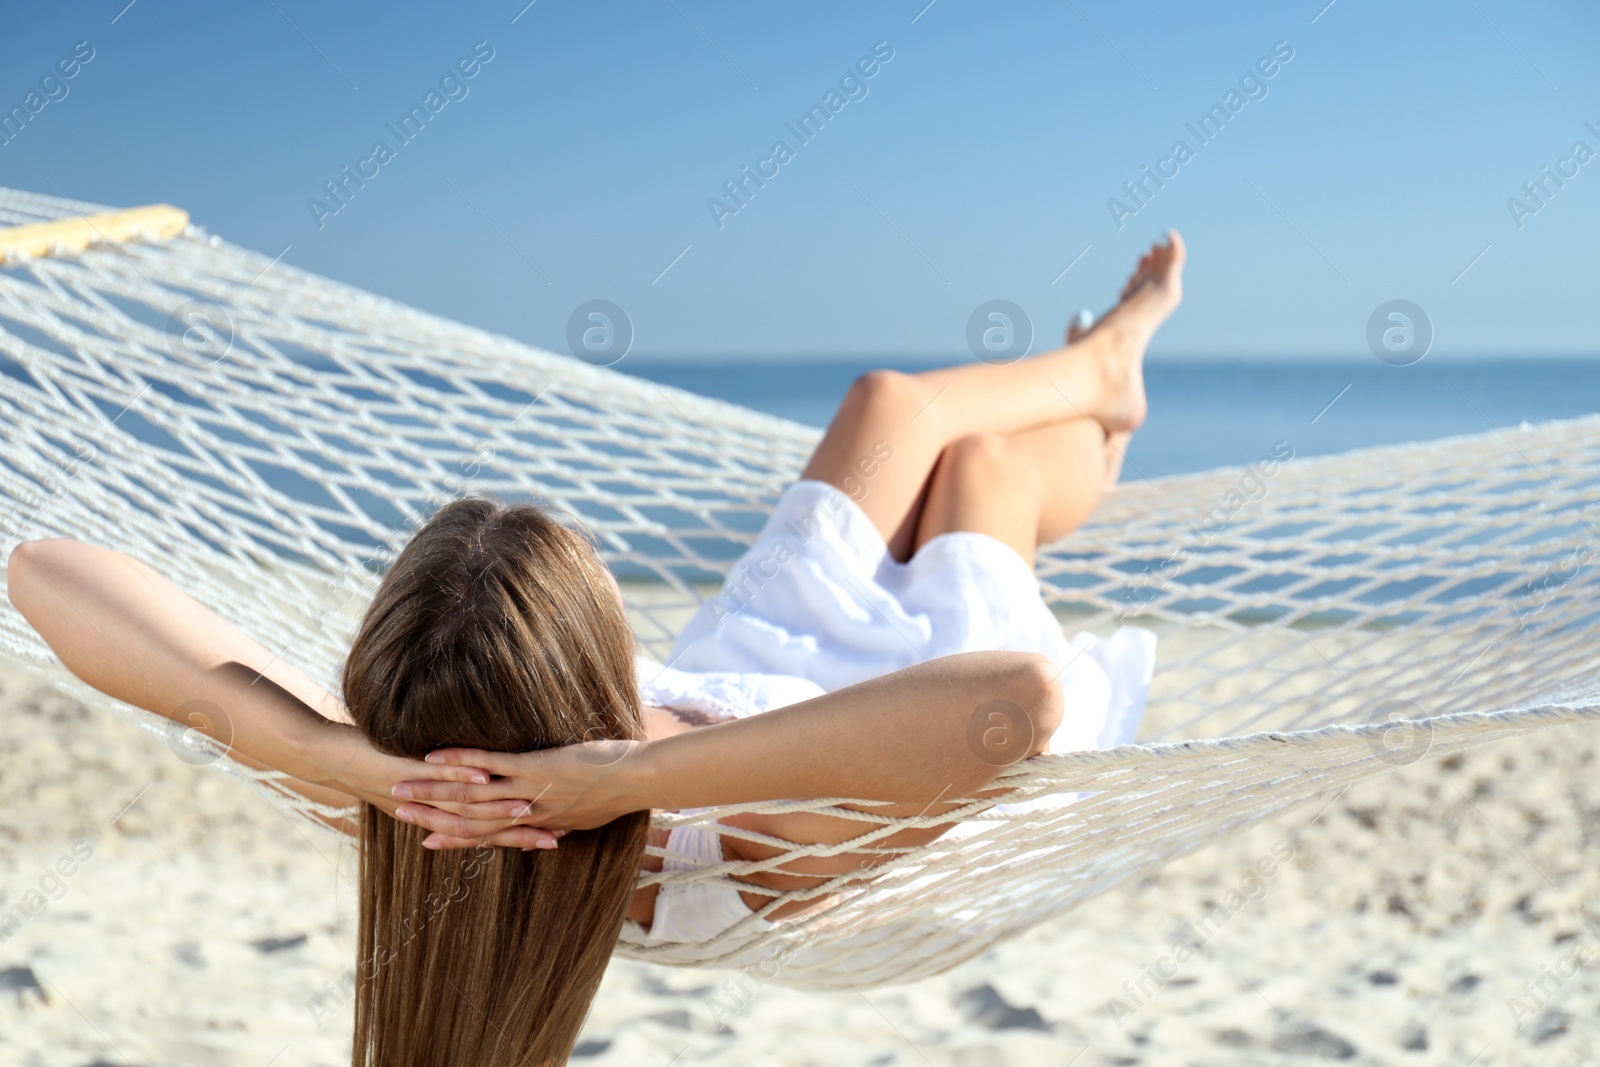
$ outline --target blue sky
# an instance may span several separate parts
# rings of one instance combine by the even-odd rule
[[[1594,353],[1595,236],[1600,233],[1600,159],[1584,164],[1519,227],[1506,202],[1583,142],[1600,153],[1600,9],[1591,3],[1470,0],[1382,4],[1367,0],[1227,4],[1074,2],[981,4],[969,0],[775,5],[656,0],[609,4],[551,0],[458,4],[120,1],[11,7],[0,17],[0,108],[15,107],[82,40],[95,55],[0,152],[0,184],[117,205],[170,201],[228,240],[414,305],[560,351],[572,309],[596,297],[618,303],[633,319],[638,355],[959,355],[971,310],[991,298],[1018,303],[1048,338],[1078,306],[1103,307],[1143,245],[1169,225],[1183,230],[1193,251],[1186,306],[1156,342],[1157,355],[1360,355],[1370,312],[1392,298],[1418,303],[1433,321],[1437,355]],[[1294,52],[1207,144],[1187,130],[1280,43]],[[388,129],[480,43],[494,52],[407,144]],[[1194,154],[1120,229],[1106,203],[1181,139]],[[720,229],[707,202],[783,140],[794,154]],[[320,227],[308,203],[346,166],[358,168],[381,139],[394,155]],[[878,45],[893,57],[839,94],[844,104],[808,144],[788,129]]]

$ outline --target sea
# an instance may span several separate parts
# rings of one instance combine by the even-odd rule
[[[1366,447],[1437,439],[1600,413],[1600,358],[1491,358],[1425,359],[1409,366],[1393,366],[1375,359],[1151,359],[1145,371],[1151,413],[1130,446],[1123,478],[1137,480],[1254,462],[1285,442],[1299,456],[1332,454]],[[820,428],[826,425],[853,378],[876,367],[913,371],[951,365],[948,359],[823,358],[736,360],[643,358],[626,360],[614,369]]]

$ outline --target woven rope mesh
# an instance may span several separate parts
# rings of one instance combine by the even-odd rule
[[[768,930],[749,920],[706,945],[621,945],[619,952],[667,964],[763,967],[763,977],[806,988],[880,985],[933,974],[1228,831],[1402,763],[1519,732],[1600,715],[1600,675],[1594,664],[1600,417],[1442,441],[1127,484],[1106,499],[1089,526],[1040,554],[1041,589],[1067,628],[1105,631],[1127,620],[1161,635],[1157,675],[1140,746],[1032,760],[1007,772],[1005,803],[970,801],[957,832],[816,889],[772,896],[773,904],[812,899],[815,909]],[[275,262],[192,228],[183,238],[8,263],[0,272],[0,484],[5,552],[25,538],[69,535],[151,561],[186,590],[331,689],[360,611],[392,554],[438,504],[470,489],[552,505],[593,531],[623,585],[642,650],[662,660],[677,630],[750,541],[817,441],[816,431],[463,327]],[[646,876],[646,881],[718,879],[829,850],[858,852],[915,822],[838,808],[836,798],[656,816],[661,827],[712,821],[733,810],[821,809],[859,821],[863,836],[843,847],[793,846],[775,860]],[[181,727],[101,696],[72,679],[10,605],[0,610],[0,647],[9,658],[88,701],[184,744]],[[108,209],[0,189],[0,225],[20,225]],[[214,764],[264,790],[288,812],[313,817],[316,807],[224,757]]]

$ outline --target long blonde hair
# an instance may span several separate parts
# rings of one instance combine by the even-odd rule
[[[582,538],[537,507],[466,498],[442,508],[400,552],[365,615],[343,671],[344,698],[357,725],[381,751],[413,758],[445,745],[523,752],[588,740],[642,738],[631,632],[601,563]],[[353,1064],[357,1067],[542,1065],[566,1063],[617,940],[641,865],[648,831],[648,813],[633,813],[596,830],[568,833],[555,850],[430,851],[420,844],[427,833],[367,805],[361,815],[360,911]]]

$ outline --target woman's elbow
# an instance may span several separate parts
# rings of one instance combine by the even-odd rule
[[[20,611],[26,613],[24,604],[28,587],[37,580],[43,561],[48,555],[47,540],[21,541],[13,547],[7,560],[7,590],[10,601]]]
[[[1019,664],[1015,673],[1015,702],[1026,714],[1032,730],[1032,742],[1028,755],[1037,755],[1047,751],[1052,737],[1061,724],[1063,716],[1064,689],[1061,679],[1062,672],[1051,659],[1043,655],[1029,654]]]
[[[14,607],[33,622],[29,612],[37,607],[39,594],[47,587],[55,583],[52,576],[58,577],[78,559],[89,546],[70,539],[54,538],[22,541],[13,548],[7,560],[7,595]]]

